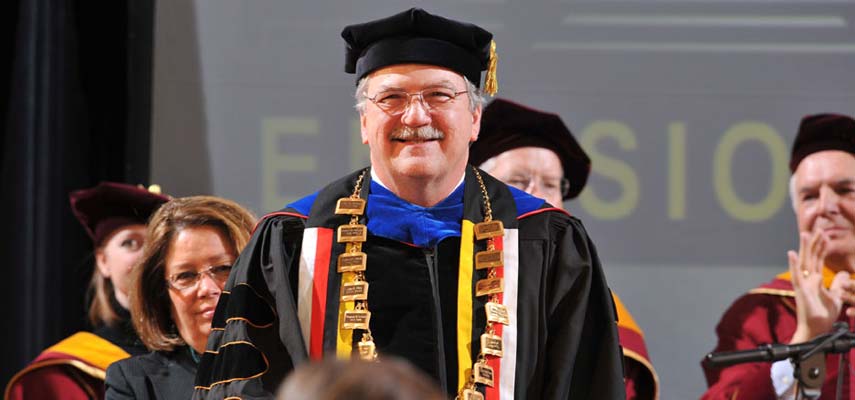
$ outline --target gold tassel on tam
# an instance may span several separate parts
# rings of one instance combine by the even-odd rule
[[[498,92],[497,73],[497,65],[498,57],[496,51],[496,45],[495,41],[491,41],[490,48],[489,63],[486,74],[485,79],[484,88],[484,92],[488,93],[490,96],[494,96]]]
[[[163,193],[162,190],[161,186],[157,184],[152,184],[147,188],[143,185],[138,183],[137,187],[140,189],[146,190],[151,193],[162,195],[163,195],[172,199],[172,196]]]

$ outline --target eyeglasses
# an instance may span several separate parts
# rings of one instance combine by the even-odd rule
[[[509,185],[529,193],[533,192],[535,188],[539,190],[537,191],[546,195],[559,195],[563,198],[569,192],[570,186],[569,180],[565,178],[548,178],[529,176],[515,176],[505,181]]]
[[[452,89],[444,88],[428,88],[417,92],[411,93],[398,90],[391,90],[379,92],[373,97],[368,97],[366,93],[363,93],[367,99],[374,103],[378,108],[391,115],[399,115],[404,113],[411,103],[411,99],[415,98],[429,111],[440,110],[452,103],[456,98],[467,91],[454,92]]]
[[[211,266],[199,272],[195,271],[185,271],[174,274],[167,278],[167,282],[169,286],[177,290],[182,291],[196,287],[201,279],[202,274],[206,274],[218,284],[222,286],[228,278],[232,267],[231,265],[222,265],[218,266]]]

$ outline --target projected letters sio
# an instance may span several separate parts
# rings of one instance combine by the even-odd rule
[[[672,221],[684,220],[689,212],[686,199],[687,191],[687,163],[691,163],[692,174],[697,179],[702,179],[713,185],[717,204],[731,220],[754,223],[766,221],[774,216],[787,201],[787,167],[788,149],[784,138],[766,122],[744,121],[734,123],[716,137],[715,145],[701,150],[712,154],[712,165],[698,165],[696,160],[687,160],[687,149],[698,144],[692,142],[693,137],[686,123],[677,121],[667,124],[664,134],[666,145],[658,149],[659,158],[667,158],[667,170],[653,178],[663,180],[666,218]],[[341,165],[341,174],[368,164],[368,148],[360,142],[358,121],[352,122],[350,138],[334,142],[347,147],[347,159],[333,161],[332,150],[318,144],[313,152],[294,153],[278,145],[282,139],[321,139],[320,121],[316,118],[288,117],[272,117],[263,119],[261,126],[262,199],[266,210],[274,210],[318,188],[307,181],[304,188],[284,187],[281,180],[290,173],[308,177],[318,170],[320,160]],[[578,203],[585,212],[597,220],[616,221],[632,216],[636,211],[647,186],[641,180],[636,168],[621,157],[650,142],[645,132],[645,141],[639,141],[639,135],[624,122],[611,120],[598,120],[590,123],[576,135],[593,161],[592,175],[619,187],[617,196],[602,197],[596,184],[589,185],[581,194]],[[768,156],[758,158],[752,168],[770,171],[766,184],[767,190],[761,199],[745,199],[734,186],[734,175],[741,173],[733,168],[734,154],[741,146],[761,145]],[[619,148],[619,153],[602,151],[603,144],[610,144]]]

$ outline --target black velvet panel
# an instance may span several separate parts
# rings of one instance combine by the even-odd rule
[[[229,343],[220,348],[219,355],[235,361],[230,363],[219,363],[215,364],[211,374],[212,378],[212,386],[227,380],[240,379],[249,379],[266,371],[269,365],[263,354],[254,346],[244,343]]]
[[[378,237],[371,236],[362,248],[368,256],[368,267],[365,275],[369,283],[369,309],[372,313],[371,322],[373,336],[380,354],[398,355],[407,359],[438,380],[437,355],[438,340],[435,324],[435,310],[425,253],[422,249],[406,245],[402,243]],[[356,331],[353,338],[357,342],[361,337],[361,331]]]
[[[224,323],[230,319],[239,318],[244,319],[251,325],[257,327],[266,327],[272,325],[275,319],[275,312],[267,302],[255,292],[256,291],[247,284],[238,284],[232,289],[230,299],[226,302],[220,302],[220,304],[227,304],[223,322]]]

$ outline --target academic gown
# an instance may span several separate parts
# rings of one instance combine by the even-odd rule
[[[181,346],[172,351],[154,351],[147,354],[132,357],[115,362],[108,368],[106,376],[106,400],[184,400],[189,399],[192,393],[197,364],[195,359],[196,355],[188,346]]]
[[[649,358],[643,332],[616,293],[612,292],[617,314],[619,339],[624,358],[625,382],[627,400],[659,400],[659,381],[658,376]]]
[[[543,207],[543,201],[506,186],[481,171],[491,202],[493,218],[503,221],[506,235],[498,242],[504,252],[502,303],[508,307],[511,325],[497,327],[504,346],[504,357],[487,357],[496,379],[494,388],[479,388],[490,399],[624,399],[621,357],[613,305],[595,249],[580,221],[559,210]],[[263,218],[236,264],[218,304],[207,347],[198,369],[194,398],[270,398],[286,374],[298,364],[328,356],[348,357],[364,331],[342,329],[339,322],[346,303],[340,303],[339,292],[344,274],[337,272],[337,258],[346,247],[336,241],[336,228],[349,222],[350,216],[333,214],[337,199],[351,195],[359,173],[354,173],[281,211]],[[469,166],[464,184],[436,207],[428,209],[407,204],[366,177],[360,197],[368,199],[367,211],[359,221],[368,225],[368,238],[361,250],[367,254],[368,301],[371,329],[380,356],[393,355],[405,358],[432,377],[453,398],[470,370],[472,359],[477,357],[485,325],[484,298],[474,297],[474,282],[486,277],[486,270],[474,270],[471,253],[486,249],[483,242],[472,239],[472,224],[483,221],[481,189]]]
[[[98,327],[94,332],[79,332],[46,349],[34,360],[9,380],[3,398],[7,400],[28,399],[104,399],[104,381],[107,367],[114,362],[134,355],[143,354],[148,351],[139,339],[131,326],[130,313],[113,298],[111,304],[120,319],[115,325]]]
[[[717,327],[718,343],[713,352],[744,350],[753,350],[762,345],[773,343],[789,343],[797,327],[794,292],[788,272],[778,275],[775,279],[752,290],[735,301],[724,314]],[[709,389],[701,398],[705,400],[723,399],[732,400],[749,399],[753,400],[776,399],[774,388],[770,377],[771,362],[744,363],[722,368],[715,368],[702,363]],[[820,398],[824,400],[835,400],[838,364],[840,355],[830,353],[826,358],[826,376]],[[842,399],[855,400],[855,386],[852,374],[847,374],[843,381]],[[834,275],[831,270],[823,269],[823,282],[825,287],[829,287]],[[847,355],[849,368],[855,368],[853,361],[854,354],[851,350]],[[839,320],[847,322],[851,326],[855,323],[842,312]]]

